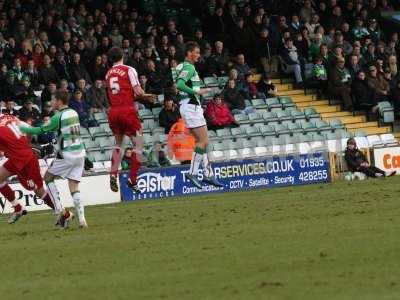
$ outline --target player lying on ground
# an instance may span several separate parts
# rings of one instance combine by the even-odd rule
[[[200,89],[201,81],[195,68],[194,64],[198,62],[200,55],[200,48],[198,44],[194,42],[188,42],[186,45],[186,56],[185,61],[177,66],[177,88],[184,97],[180,103],[180,112],[186,126],[194,136],[196,141],[196,146],[193,153],[190,169],[187,177],[196,188],[201,188],[202,184],[197,177],[200,165],[202,165],[203,171],[203,182],[218,187],[224,186],[214,178],[212,169],[209,163],[207,152],[208,140],[208,130],[201,105],[200,96],[208,92],[210,89]]]
[[[118,171],[122,157],[122,153],[121,149],[124,137],[126,136],[130,138],[134,146],[133,152],[131,158],[131,164],[130,177],[128,180],[128,185],[134,192],[139,193],[140,191],[137,186],[137,176],[141,165],[140,160],[143,148],[143,140],[141,123],[138,117],[135,105],[135,100],[140,100],[152,103],[156,100],[156,96],[151,94],[146,94],[141,87],[139,82],[137,73],[135,69],[129,66],[123,64],[124,51],[118,47],[112,47],[108,53],[108,59],[113,63],[113,67],[107,72],[106,77],[107,92],[110,105],[110,109],[108,115],[109,125],[115,137],[116,146],[113,151],[111,160],[110,187],[112,191],[118,192]]]
[[[84,212],[84,207],[79,188],[79,184],[83,175],[85,158],[86,152],[82,141],[80,137],[80,124],[78,114],[72,109],[68,107],[69,96],[67,92],[60,90],[56,92],[54,100],[52,100],[52,105],[55,111],[57,111],[48,124],[43,125],[39,127],[31,127],[24,124],[20,125],[20,131],[26,134],[37,135],[51,131],[58,133],[57,139],[58,149],[55,159],[45,174],[44,179],[48,188],[50,196],[54,203],[61,204],[59,192],[54,181],[57,178],[63,178],[68,179],[69,188],[79,220],[79,226],[83,228],[87,227],[87,224]],[[69,219],[61,218],[60,221],[64,228],[68,228],[69,222],[73,216],[71,212]],[[56,213],[61,213],[62,209],[61,205],[54,206]]]
[[[7,183],[7,179],[16,175],[20,183],[25,189],[33,191],[39,197],[50,207],[54,209],[55,205],[47,193],[43,186],[43,180],[40,173],[40,169],[38,159],[31,148],[27,138],[20,132],[18,125],[20,122],[16,117],[9,115],[0,115],[0,148],[7,160],[0,168],[0,191],[8,201],[12,204],[14,211],[9,219],[9,223],[15,223],[19,218],[27,213],[23,204],[19,203],[15,198],[15,193]],[[70,217],[69,213],[66,209],[62,214],[63,219],[67,219]]]

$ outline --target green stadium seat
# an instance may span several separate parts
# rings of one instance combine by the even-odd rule
[[[213,146],[213,151],[222,151],[227,150],[223,147],[225,146],[221,143],[214,143]]]
[[[80,129],[80,133],[82,138],[92,137],[91,136],[91,135],[88,129],[84,127],[81,126]]]
[[[104,136],[108,134],[105,132],[103,127],[97,126],[99,127],[90,127],[89,130],[91,136],[93,137]]]
[[[275,127],[275,131],[277,135],[288,134],[290,134],[290,130],[288,128],[287,124],[277,124],[273,127]]]
[[[264,99],[253,99],[252,102],[252,106],[256,108],[266,108],[268,107]]]
[[[292,117],[290,113],[290,112],[284,110],[280,110],[276,112],[276,115],[280,122],[287,121],[292,121]]]
[[[320,132],[326,131],[330,131],[331,130],[331,126],[325,121],[320,119],[316,119],[318,120],[313,121],[315,125],[315,126],[318,130]]]
[[[272,112],[266,112],[262,114],[262,116],[264,120],[265,121],[269,123],[270,122],[278,122],[278,117],[277,119],[276,113]]]
[[[218,77],[218,82],[220,86],[225,86],[229,79],[229,77],[227,76],[221,76],[223,77]]]
[[[107,114],[104,112],[97,112],[99,113],[94,113],[93,116],[96,121],[100,123],[107,122],[108,120]]]
[[[303,132],[307,133],[308,132],[315,132],[317,128],[316,127],[314,123],[312,122],[302,121],[300,124],[300,125],[303,130]]]
[[[261,135],[261,134],[257,127],[253,126],[249,126],[245,128],[245,132],[247,136],[252,136]]]
[[[320,116],[318,112],[316,111],[314,107],[307,107],[304,109],[304,113],[307,119],[310,120],[316,118],[320,118]]]
[[[82,138],[83,144],[84,142],[85,149],[90,150],[88,149],[93,149],[98,148],[98,146],[96,142],[90,137],[88,138]]]
[[[323,135],[324,135],[326,140],[336,140],[337,138],[337,134],[334,132],[324,132]]]
[[[105,133],[109,134],[113,133],[112,132],[110,128],[109,123],[102,123],[99,125]]]
[[[345,127],[343,123],[340,119],[334,119],[330,121],[330,125],[334,130],[339,129],[344,129]]]
[[[154,117],[155,116],[157,119],[159,116],[159,114],[163,108],[161,107],[156,107],[152,109],[152,113]]]
[[[116,139],[105,136],[107,137],[99,137],[95,139],[96,144],[98,145],[101,150],[103,150],[107,148],[113,148],[115,144],[115,140]]]
[[[217,78],[213,77],[205,77],[204,79],[204,83],[206,87],[215,87],[219,86],[219,83]]]
[[[288,129],[289,130],[291,134],[300,133],[304,132],[303,131],[303,130],[299,124],[297,123],[289,123],[288,125],[287,123]]]
[[[144,119],[142,125],[144,133],[145,132],[152,132],[157,126],[156,122],[152,119]]]
[[[385,101],[378,103],[379,120],[379,124],[383,124],[392,123],[394,122],[394,109],[390,103],[391,102]]]
[[[252,104],[250,100],[246,99],[245,102],[245,106],[247,107],[252,106]]]
[[[220,137],[225,137],[230,136],[230,130],[226,128],[222,129],[218,129],[216,132],[217,136]]]
[[[235,137],[237,137],[241,136],[245,134],[245,132],[242,127],[234,127],[236,128],[231,128],[231,135]]]
[[[301,119],[305,120],[306,118],[304,113],[298,110],[293,110],[291,111],[290,112],[291,116],[294,121],[299,120],[303,120]]]
[[[266,103],[268,107],[269,110],[271,110],[275,108],[282,108],[282,104],[279,102],[278,98],[268,98],[267,100],[266,98]]]
[[[295,103],[294,105],[293,101],[291,97],[279,97],[279,100],[282,105],[283,108],[286,109],[290,107],[295,107]]]
[[[235,114],[234,117],[237,122],[241,124],[244,123],[248,123],[249,121],[249,119],[247,115],[243,114]]]
[[[367,137],[367,133],[365,131],[361,130],[356,130],[354,134],[354,137]]]
[[[249,121],[252,123],[263,121],[262,115],[261,115],[256,112],[254,113],[252,113],[248,114]]]

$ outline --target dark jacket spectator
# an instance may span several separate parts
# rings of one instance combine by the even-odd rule
[[[26,99],[24,103],[22,108],[19,111],[19,116],[22,121],[26,122],[31,125],[35,126],[40,122],[40,118],[41,116],[39,110],[38,110],[34,107],[33,106],[33,101],[30,99]]]
[[[91,84],[92,82],[91,78],[85,66],[80,60],[80,54],[76,53],[73,55],[73,59],[70,65],[69,69],[69,73],[73,82],[77,82],[78,80],[82,78],[86,80],[86,82],[87,82]]]
[[[208,122],[208,128],[214,130],[220,129],[228,127],[237,127],[238,125],[228,107],[223,101],[221,95],[215,95],[213,100],[207,103],[206,109],[204,114]]]
[[[108,107],[108,100],[106,91],[104,87],[103,88],[103,84],[102,80],[98,79],[97,78],[94,85],[89,88],[86,94],[86,98],[88,101],[90,108],[92,112],[98,112],[106,110]]]
[[[357,148],[356,141],[351,137],[347,142],[347,147],[345,151],[345,160],[350,171],[355,172],[361,172],[368,176],[373,178],[380,177],[392,176],[396,174],[396,171],[390,172],[392,173],[387,174],[382,170],[374,166],[370,165],[364,154]]]
[[[4,114],[12,115],[19,118],[19,110],[16,110],[15,107],[15,102],[11,99],[7,99],[5,103],[5,108],[1,110],[1,113]]]
[[[354,97],[357,104],[362,105],[369,105],[373,106],[376,105],[376,101],[374,92],[373,91],[369,86],[366,79],[365,78],[365,72],[361,71],[357,74],[357,78],[352,82],[352,93]]]
[[[389,95],[390,90],[390,86],[389,84],[384,78],[382,74],[377,74],[377,68],[374,66],[370,66],[369,69],[369,74],[367,77],[367,81],[368,85],[373,91],[375,95],[378,102],[387,100]]]
[[[160,111],[159,116],[159,125],[165,129],[165,133],[168,134],[172,126],[177,122],[180,117],[179,109],[178,109],[177,105],[173,102],[172,98],[166,97],[164,101],[164,106],[162,110]]]
[[[46,85],[50,82],[58,82],[60,78],[59,78],[57,73],[54,67],[52,66],[50,57],[46,54],[43,59],[43,64],[41,68],[39,68],[38,72],[39,82],[45,85]]]
[[[245,103],[244,98],[240,92],[236,87],[235,81],[234,80],[230,80],[229,79],[227,88],[224,91],[224,97],[225,101],[231,110],[237,109],[240,110],[244,110],[246,107]]]
[[[343,102],[344,109],[346,110],[350,109],[352,105],[351,94],[351,76],[348,70],[344,66],[345,62],[344,58],[340,57],[339,56],[336,67],[335,66],[329,75],[329,92],[335,97],[340,97]]]
[[[86,128],[94,126],[96,126],[94,121],[90,119],[90,108],[88,104],[84,98],[83,100],[82,93],[79,89],[74,92],[74,96],[70,99],[69,103],[69,107],[73,109],[78,113],[80,122],[82,126]]]

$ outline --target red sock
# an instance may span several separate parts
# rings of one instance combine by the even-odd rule
[[[54,205],[49,195],[46,193],[44,197],[42,199],[45,203],[47,205],[54,210]]]
[[[0,192],[7,200],[11,202],[15,200],[15,194],[14,192],[8,184],[6,184],[0,188]]]
[[[140,168],[141,164],[138,158],[138,154],[132,151],[131,162],[130,179],[132,184],[136,184],[137,182],[137,178],[138,172]]]
[[[118,172],[119,165],[121,161],[121,149],[119,148],[114,148],[113,153],[112,151],[111,164],[111,170],[110,174],[114,176],[117,176]]]

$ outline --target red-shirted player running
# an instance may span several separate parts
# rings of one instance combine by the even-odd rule
[[[18,202],[15,198],[15,193],[7,183],[7,179],[12,176],[16,175],[20,183],[25,189],[35,191],[35,194],[39,197],[49,206],[54,209],[54,205],[51,199],[43,187],[43,180],[40,173],[40,169],[38,159],[34,153],[26,137],[20,131],[18,125],[20,121],[16,117],[9,115],[0,115],[0,151],[4,153],[4,156],[8,158],[6,162],[0,167],[0,191],[8,201],[10,201],[14,208],[14,212],[9,219],[9,223],[15,223],[19,218],[27,213],[23,205]],[[73,216],[67,211],[64,211],[63,217],[68,219]]]
[[[123,65],[123,52],[121,48],[117,47],[112,47],[108,53],[108,59],[113,63],[113,67],[107,72],[106,77],[107,92],[110,106],[108,117],[110,127],[115,137],[116,145],[113,151],[111,161],[110,185],[111,191],[118,192],[118,187],[117,178],[119,165],[121,161],[121,147],[123,142],[124,136],[128,136],[133,142],[135,150],[131,157],[131,169],[128,184],[134,192],[139,193],[137,186],[137,176],[140,165],[140,157],[143,146],[143,141],[141,124],[133,101],[138,99],[154,103],[155,95],[147,94],[141,88],[136,70],[129,66]]]

